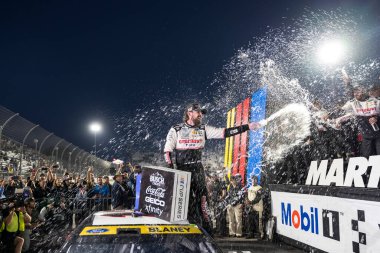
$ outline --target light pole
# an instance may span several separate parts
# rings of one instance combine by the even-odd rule
[[[58,162],[57,161],[58,152],[59,148],[60,147],[56,146],[53,151],[57,152],[55,153],[55,157],[54,158],[54,154],[53,152],[53,156],[52,160],[55,160],[54,163]]]
[[[99,133],[102,129],[102,128],[101,124],[97,122],[94,122],[89,125],[90,132],[94,133],[95,150],[94,154],[96,158],[97,152],[97,148],[96,139],[97,133]]]
[[[35,162],[36,160],[35,166],[38,166],[39,159],[37,147],[38,147],[38,142],[39,140],[35,138],[34,140],[35,148]]]
[[[70,171],[71,167],[71,158],[72,152],[69,152],[68,167],[67,165],[68,171]]]

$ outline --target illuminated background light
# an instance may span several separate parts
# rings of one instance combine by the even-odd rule
[[[324,41],[318,50],[317,54],[319,61],[323,64],[329,65],[333,65],[341,61],[345,53],[345,47],[342,41],[336,40],[333,40],[329,41]]]
[[[102,129],[102,128],[101,124],[97,122],[94,122],[90,124],[89,127],[90,131],[94,133],[99,133]]]

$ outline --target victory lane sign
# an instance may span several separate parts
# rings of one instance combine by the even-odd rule
[[[191,173],[172,169],[163,168],[163,167],[150,166],[142,168],[141,181],[138,180],[137,184],[141,184],[135,188],[140,190],[136,192],[136,198],[138,198],[138,209],[144,213],[153,215],[157,217],[171,222],[187,220],[189,194],[190,192]]]

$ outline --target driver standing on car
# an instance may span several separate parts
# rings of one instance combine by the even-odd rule
[[[207,211],[207,193],[204,169],[201,162],[203,148],[207,139],[222,139],[242,133],[248,130],[255,130],[259,128],[259,124],[253,122],[249,124],[228,128],[216,128],[208,125],[202,124],[203,115],[208,112],[197,103],[187,105],[184,114],[183,122],[174,126],[170,129],[166,139],[166,143],[164,149],[165,155],[165,159],[169,167],[173,168],[175,163],[177,169],[189,172],[191,172],[191,183],[188,218],[189,222],[199,224],[211,233],[210,218]],[[175,150],[175,156],[172,154]]]

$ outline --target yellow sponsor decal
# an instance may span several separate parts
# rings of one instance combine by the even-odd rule
[[[203,234],[198,227],[190,225],[184,226],[143,226],[139,226],[89,226],[84,228],[80,234],[80,236],[103,235],[116,235],[119,229],[132,230],[138,230],[142,234]]]

